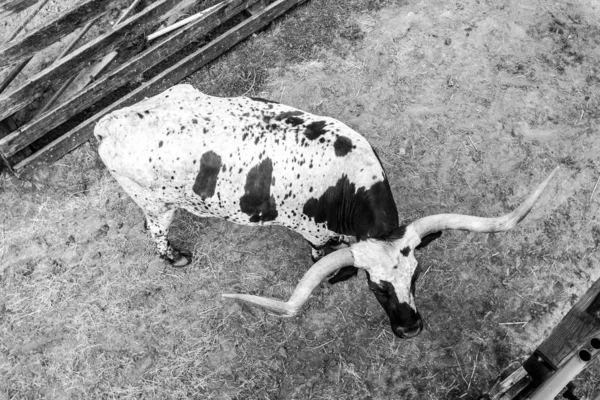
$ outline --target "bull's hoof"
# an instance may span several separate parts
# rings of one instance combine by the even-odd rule
[[[181,250],[174,250],[174,256],[172,260],[168,260],[172,267],[179,268],[184,267],[190,264],[192,257],[192,253],[187,251]]]
[[[177,268],[185,267],[186,266],[190,263],[190,259],[189,259],[182,255],[180,255],[177,257],[172,261],[171,262],[171,266]]]

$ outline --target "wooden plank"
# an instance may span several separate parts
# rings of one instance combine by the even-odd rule
[[[60,104],[71,98],[86,87],[91,82],[95,80],[97,76],[101,74],[112,62],[116,58],[118,54],[115,50],[114,52],[109,53],[100,61],[83,69],[65,91],[57,100],[59,105]]]
[[[600,278],[591,287],[572,308],[555,328],[550,335],[536,350],[556,369],[566,357],[581,345],[582,341],[589,337],[591,334],[600,329]]]
[[[51,143],[33,155],[13,167],[19,176],[30,174],[38,167],[55,161],[91,138],[96,122],[105,115],[113,111],[138,102],[146,97],[153,96],[163,91],[222,54],[239,42],[256,31],[268,25],[271,21],[280,16],[295,6],[307,0],[278,0],[266,8],[260,13],[250,18],[218,37],[210,43],[188,56],[172,67],[158,75],[141,87],[135,90],[79,125],[65,135]]]
[[[9,134],[14,131],[18,129],[18,126],[14,120],[15,119],[11,116],[4,120],[0,121],[0,138],[7,136]]]
[[[133,10],[138,4],[141,1],[139,0],[134,0],[130,5],[117,20],[115,23],[115,25],[119,25],[125,19],[130,15]]]
[[[175,23],[154,33],[149,35],[147,38],[148,41],[151,41],[159,37],[169,33],[195,21],[203,17],[208,14],[212,11],[219,8],[223,6],[223,2],[221,2],[193,15]]]
[[[36,6],[20,23],[4,40],[3,45],[8,43],[12,41],[25,27],[39,12],[45,5],[49,0],[40,0]]]
[[[514,390],[517,393],[527,386],[531,380],[526,371],[521,367],[520,367],[504,380],[496,382],[492,388],[486,393],[488,400],[498,400],[511,399],[511,396]]]
[[[63,94],[75,80],[79,75],[73,75],[65,81],[62,85],[44,105],[35,112],[34,118],[43,113],[54,105],[54,104]],[[86,33],[97,20],[101,16],[97,16],[88,22],[80,31],[72,41],[65,47],[61,53],[56,59],[53,63],[56,63],[70,52],[76,44]],[[80,72],[80,74],[85,71],[85,69]],[[109,53],[106,57],[113,53]]]
[[[260,0],[252,6],[248,8],[249,13],[252,15],[254,15],[258,13],[268,5],[268,0]]]
[[[74,96],[67,102],[23,126],[20,130],[0,140],[0,152],[9,158],[20,150],[41,137],[47,132],[69,119],[73,115],[86,109],[111,92],[138,77],[145,71],[187,45],[194,39],[220,25],[239,13],[258,0],[228,0],[218,8],[172,35],[158,42],[115,70],[95,82]]]
[[[18,13],[24,10],[37,2],[39,0],[6,0],[4,1],[0,1],[0,17],[4,18],[14,13]]]
[[[66,90],[73,82],[80,75],[73,75],[68,78],[46,103],[41,108],[37,110],[35,116],[43,113],[49,108],[57,101],[59,97],[61,97]]]
[[[58,16],[52,21],[33,31],[21,40],[4,44],[0,49],[0,68],[16,63],[27,57],[31,56],[47,47],[58,40],[74,31],[78,26],[84,23],[88,20],[104,12],[106,5],[110,3],[110,0],[89,0],[79,6],[62,15]]]
[[[44,93],[57,81],[63,77],[77,73],[89,62],[102,57],[107,53],[122,45],[126,44],[135,38],[143,35],[147,30],[151,30],[172,15],[192,6],[197,0],[159,0],[148,7],[143,11],[128,19],[114,29],[78,49],[55,64],[45,69],[24,83],[20,88],[0,96],[0,121],[29,104]],[[96,1],[108,1],[106,0],[92,0]]]
[[[66,56],[75,46],[79,41],[89,30],[97,21],[101,17],[106,13],[103,13],[89,20],[86,24],[71,41],[62,51],[56,59],[55,63],[59,60]]]
[[[0,139],[19,128],[12,116],[10,116],[4,120],[0,121]],[[7,158],[0,154],[0,162],[9,170],[13,173],[15,173]],[[1,164],[0,166],[0,172],[2,169]]]
[[[2,83],[0,83],[0,94],[4,91],[28,63],[31,59],[32,58],[27,58],[23,60],[17,65],[11,71],[6,77]]]

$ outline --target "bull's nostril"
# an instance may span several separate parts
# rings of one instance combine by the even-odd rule
[[[421,319],[416,321],[416,322],[409,326],[397,326],[393,327],[393,331],[398,337],[407,339],[412,338],[418,335],[422,331],[423,327],[423,323]]]
[[[420,327],[416,329],[406,330],[404,330],[404,337],[407,338],[412,338],[418,335],[421,331]]]

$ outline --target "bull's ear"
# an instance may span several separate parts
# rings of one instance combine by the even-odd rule
[[[442,233],[441,231],[433,233],[427,235],[422,238],[420,244],[415,249],[419,249],[423,248],[436,239],[440,237],[441,237]]]

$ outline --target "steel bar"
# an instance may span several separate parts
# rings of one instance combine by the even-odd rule
[[[594,336],[587,344],[583,346],[572,356],[549,378],[529,397],[529,400],[546,400],[555,398],[577,375],[587,367],[590,363],[600,352],[600,339]]]

